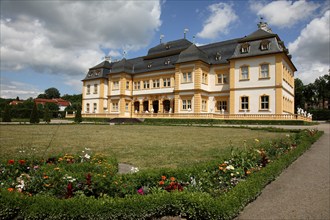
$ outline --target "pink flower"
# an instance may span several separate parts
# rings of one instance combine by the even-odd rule
[[[137,193],[141,195],[144,195],[143,187],[141,187],[138,191],[137,189]]]

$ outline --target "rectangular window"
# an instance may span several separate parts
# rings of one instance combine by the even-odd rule
[[[269,78],[269,64],[262,64],[260,68],[262,69],[260,70],[261,76],[259,77],[264,78]]]
[[[225,110],[223,111],[227,111],[227,101],[218,101],[217,104],[217,109],[220,111]]]
[[[94,94],[97,94],[98,92],[98,84],[94,84]]]
[[[129,90],[129,81],[126,81],[126,90]]]
[[[166,78],[164,79],[163,80],[163,87],[170,87],[171,85],[171,79],[170,78]]]
[[[86,105],[86,112],[89,113],[90,109],[90,104],[88,102]]]
[[[140,90],[140,82],[134,82],[134,90]]]
[[[149,89],[150,88],[149,81],[150,80],[145,80],[147,81],[143,81],[144,85],[144,89]]]
[[[192,82],[192,73],[190,72],[185,72],[187,73],[182,73],[182,82],[185,83]]]
[[[118,90],[119,88],[119,81],[113,81],[113,90]]]
[[[241,98],[241,109],[244,110],[244,109],[248,110],[249,108],[249,97],[244,96],[242,97]]]
[[[93,112],[94,114],[97,110],[97,103],[94,103],[93,105],[94,109],[93,107]]]
[[[158,79],[154,80],[153,81],[153,88],[159,88],[160,86],[160,80]]]
[[[202,100],[202,111],[207,111],[207,100]]]
[[[227,84],[228,82],[228,74],[217,74],[217,83],[220,84]]]
[[[269,96],[264,95],[262,96],[261,97],[261,101],[260,99],[261,105],[261,110],[268,110],[269,108]]]
[[[182,109],[185,110],[191,110],[191,100],[182,100]]]
[[[129,111],[129,103],[127,101],[125,104],[125,111]]]
[[[241,74],[240,78],[241,80],[245,80],[249,79],[249,70],[248,66],[242,66],[241,69]]]
[[[269,43],[261,43],[261,47],[260,48],[262,51],[270,49],[269,48]]]
[[[118,102],[113,102],[112,105],[112,111],[118,111]]]
[[[202,83],[207,84],[208,84],[208,82],[207,73],[202,73]]]
[[[87,89],[86,93],[87,95],[90,94],[90,85],[87,85]]]

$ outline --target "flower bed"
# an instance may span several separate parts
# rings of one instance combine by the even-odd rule
[[[19,159],[10,159],[1,163],[0,166],[1,175],[0,182],[1,188],[5,188],[9,191],[12,192],[16,191],[31,196],[39,194],[44,194],[57,197],[58,198],[70,198],[78,194],[91,195],[97,197],[109,191],[111,181],[118,170],[116,160],[113,158],[108,158],[100,154],[91,154],[90,149],[86,148],[82,153],[82,155],[69,155],[55,156],[44,159],[33,159],[29,158]]]
[[[250,201],[258,195],[263,187],[278,175],[287,166],[306,150],[321,134],[315,130],[308,130],[289,135],[284,139],[262,144],[256,139],[253,146],[248,146],[244,142],[242,147],[232,149],[230,154],[224,155],[224,158],[204,164],[197,165],[190,168],[145,171],[124,175],[103,176],[104,172],[87,172],[82,168],[79,176],[68,171],[64,172],[60,179],[63,184],[57,191],[62,193],[54,194],[57,198],[39,190],[32,192],[28,191],[29,182],[33,179],[31,170],[25,173],[30,176],[29,180],[24,181],[25,188],[21,189],[20,183],[15,177],[1,185],[0,200],[0,218],[29,217],[39,219],[49,218],[122,219],[141,219],[157,217],[167,215],[180,215],[184,217],[195,219],[231,219]],[[2,166],[6,174],[10,166],[16,167],[13,171],[18,170],[16,177],[20,177],[20,167],[30,163],[15,161],[7,161]],[[48,163],[44,161],[42,165],[36,172],[40,171],[43,166],[48,167],[53,172],[62,171],[58,162]],[[70,163],[71,158],[66,158],[62,164],[69,167],[74,164],[88,164],[93,156],[88,161],[78,162],[81,157],[74,158],[75,163]],[[41,172],[39,177],[43,182],[53,178],[53,174]],[[22,193],[8,192],[7,188],[11,191],[20,191]],[[92,175],[89,183],[88,173]],[[91,164],[96,167],[98,163]],[[94,179],[97,175],[100,179]],[[78,183],[83,186],[81,189]],[[70,209],[65,208],[70,205]]]

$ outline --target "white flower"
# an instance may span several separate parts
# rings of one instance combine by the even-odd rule
[[[230,165],[225,168],[228,170],[234,170],[235,168],[231,165]]]
[[[87,154],[86,153],[84,157],[87,159],[90,159],[91,156]]]
[[[86,151],[90,151],[92,149],[88,148],[85,148]]]
[[[132,167],[131,170],[132,173],[135,173],[139,171],[140,170],[136,167]]]

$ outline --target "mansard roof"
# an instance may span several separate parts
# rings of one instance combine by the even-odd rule
[[[177,54],[186,49],[193,43],[191,42],[186,39],[178,39],[180,40],[170,41],[165,43],[161,43],[158,45],[154,47],[149,49],[147,56],[144,57],[144,59],[157,58],[175,54]]]
[[[177,63],[181,63],[185,62],[194,61],[198,60],[203,61],[206,63],[209,63],[208,55],[203,51],[200,49],[194,44],[193,44],[186,49],[180,53],[179,58],[176,62]]]
[[[102,78],[106,78],[108,74],[112,74],[124,72],[130,74],[144,73],[154,71],[174,69],[176,63],[180,63],[199,60],[209,64],[227,64],[232,59],[242,58],[246,57],[277,53],[285,53],[290,61],[290,57],[287,50],[277,34],[272,33],[265,22],[258,25],[259,29],[249,35],[242,38],[238,38],[220,42],[199,46],[197,46],[186,39],[181,39],[172,41],[165,43],[161,43],[154,47],[150,48],[146,56],[138,57],[131,59],[124,59],[114,62],[105,61],[89,69],[89,72],[84,80]],[[243,44],[248,45],[248,52],[242,53],[241,49]],[[267,44],[268,42],[267,49],[262,49],[261,44]]]
[[[268,38],[272,38],[276,37],[279,38],[277,34],[271,33],[262,29],[258,29],[258,30],[252,33],[251,34],[240,39],[239,42],[243,42],[256,40],[259,39],[257,40]]]
[[[110,72],[113,73],[119,73],[123,72],[128,73],[133,73],[133,69],[134,63],[133,63],[128,60],[125,59],[127,58],[124,58],[118,62],[116,62],[114,63]]]

